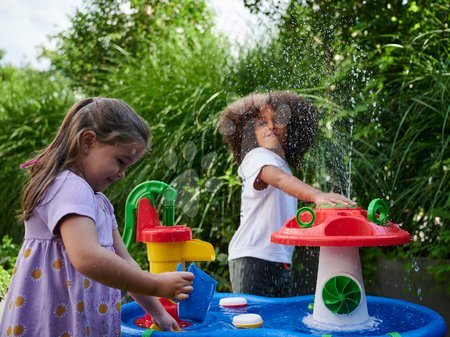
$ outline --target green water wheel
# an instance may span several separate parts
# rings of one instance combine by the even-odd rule
[[[342,315],[349,314],[355,310],[359,306],[361,298],[361,290],[358,284],[350,277],[340,275],[330,278],[324,285],[322,292],[322,298],[325,305],[329,310],[336,314]]]

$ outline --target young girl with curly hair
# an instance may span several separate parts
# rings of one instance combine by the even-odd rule
[[[270,238],[271,234],[280,229],[287,220],[295,216],[298,200],[319,204],[353,204],[352,201],[339,194],[323,192],[307,184],[294,176],[290,168],[297,169],[302,158],[312,145],[318,129],[317,110],[308,100],[288,91],[279,91],[266,94],[251,94],[229,105],[221,114],[220,130],[225,141],[229,146],[236,162],[239,166],[238,173],[242,180],[241,209],[240,224],[229,245],[229,270],[233,291],[271,297],[285,297],[291,295],[291,264],[294,247],[271,243]]]

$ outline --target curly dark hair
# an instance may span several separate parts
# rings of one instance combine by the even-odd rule
[[[224,142],[228,144],[235,160],[239,164],[250,150],[258,146],[254,132],[254,122],[260,112],[264,107],[269,106],[273,109],[275,118],[285,119],[285,125],[287,122],[287,138],[283,149],[285,153],[287,162],[290,167],[295,169],[299,167],[300,162],[304,155],[312,145],[318,130],[317,110],[313,104],[307,99],[287,91],[276,91],[265,94],[259,93],[253,93],[238,100],[228,106],[221,112],[220,127],[220,131],[223,136]]]

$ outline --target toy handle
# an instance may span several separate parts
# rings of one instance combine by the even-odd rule
[[[308,228],[311,227],[314,222],[316,217],[315,213],[313,209],[309,207],[302,207],[297,211],[296,218],[297,224],[304,228]],[[311,214],[311,220],[308,222],[303,222],[300,217],[301,213],[304,213],[302,212],[306,212]]]
[[[125,211],[125,220],[124,231],[122,237],[128,250],[135,239],[135,214],[139,200],[144,197],[149,197],[149,198],[154,206],[155,203],[151,193],[156,193],[164,197],[164,225],[173,225],[175,221],[174,218],[175,200],[177,196],[177,191],[167,184],[163,182],[153,180],[155,181],[146,181],[136,186],[131,192],[126,200]]]
[[[371,201],[368,208],[367,215],[368,219],[372,222],[379,225],[383,225],[387,223],[388,217],[388,211],[389,209],[387,204],[383,199],[379,198]],[[378,218],[377,216],[378,213]]]

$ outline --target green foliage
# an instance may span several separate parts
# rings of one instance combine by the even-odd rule
[[[218,259],[210,264],[212,272],[223,278],[222,286],[228,287],[226,279],[227,266],[226,259],[227,244],[238,223],[239,203],[232,203],[241,186],[234,168],[230,170],[231,160],[218,132],[217,114],[226,104],[227,97],[223,90],[223,82],[230,58],[227,42],[212,32],[210,13],[203,2],[196,1],[150,2],[144,6],[137,2],[133,4],[131,14],[121,11],[121,1],[96,1],[89,4],[89,10],[79,11],[72,19],[72,27],[58,35],[56,54],[48,54],[58,72],[46,73],[10,68],[1,70],[12,73],[1,82],[6,92],[14,92],[18,95],[14,101],[11,95],[5,95],[17,105],[8,109],[6,102],[0,101],[0,107],[9,112],[1,116],[8,124],[8,131],[0,135],[12,149],[1,156],[4,162],[12,162],[11,171],[3,177],[9,184],[4,199],[12,201],[5,216],[2,228],[20,241],[22,230],[12,230],[10,225],[20,201],[20,188],[25,178],[23,173],[15,168],[33,152],[48,144],[62,119],[63,113],[73,100],[73,93],[65,88],[76,87],[85,94],[121,98],[132,105],[151,124],[153,136],[153,151],[127,172],[127,178],[111,187],[106,193],[115,206],[119,224],[123,224],[123,212],[126,198],[134,186],[146,180],[160,180],[172,184],[185,196],[178,201],[177,222],[193,227],[194,237],[213,242],[217,250]],[[130,251],[144,269],[147,265],[144,244],[136,244]],[[107,47],[98,42],[99,35],[117,38]],[[13,130],[18,130],[23,147],[17,147],[11,137]],[[28,103],[37,101],[32,114],[21,115]],[[141,15],[151,17],[151,25],[144,29]],[[69,78],[72,82],[63,82],[60,73]],[[28,121],[37,125],[30,129]],[[36,90],[27,90],[32,85],[36,86]],[[129,27],[141,27],[139,32]],[[12,85],[17,85],[19,90],[12,90]],[[169,158],[175,158],[175,165]]]
[[[448,260],[450,256],[448,237],[450,181],[448,172],[450,155],[449,88],[449,56],[450,38],[448,1],[392,1],[388,4],[381,1],[360,2],[316,0],[290,3],[285,11],[264,0],[245,1],[246,5],[254,11],[264,12],[273,18],[282,15],[278,36],[269,47],[255,53],[264,60],[265,69],[260,71],[257,59],[252,55],[243,63],[242,72],[246,74],[250,62],[254,67],[247,76],[253,76],[250,81],[240,74],[245,90],[252,91],[262,83],[252,86],[261,71],[263,82],[269,83],[269,89],[279,86],[305,92],[302,86],[309,83],[301,75],[309,78],[315,94],[324,98],[332,111],[324,115],[324,126],[331,126],[332,139],[337,139],[333,147],[325,146],[325,156],[313,157],[319,166],[305,162],[303,173],[310,166],[320,168],[317,179],[322,181],[331,167],[320,159],[343,153],[332,166],[351,169],[351,192],[361,206],[366,207],[374,197],[384,197],[391,202],[391,220],[401,223],[414,236],[411,248],[413,254],[442,260],[442,264],[431,269],[436,277],[448,277]],[[408,254],[406,246],[398,249],[383,249],[388,254]],[[368,261],[379,255],[380,250],[363,250]],[[305,174],[306,181],[314,181],[313,176]],[[311,67],[305,65],[297,60],[305,60]],[[318,142],[323,144],[326,134]],[[303,65],[297,70],[297,64]]]
[[[90,4],[89,12],[79,11],[72,20],[72,25],[65,33],[58,35],[58,52],[64,64],[53,58],[53,64],[86,92],[95,95],[121,98],[130,104],[150,123],[152,130],[152,152],[128,171],[126,179],[111,186],[106,192],[114,205],[119,224],[123,223],[123,214],[126,198],[135,185],[147,180],[159,180],[169,183],[177,189],[180,195],[177,202],[176,222],[192,226],[194,237],[213,243],[216,248],[218,259],[209,265],[210,271],[222,278],[224,287],[229,287],[226,278],[227,266],[226,257],[227,245],[238,223],[239,204],[231,202],[239,192],[240,184],[236,172],[230,169],[231,160],[218,132],[217,114],[226,104],[227,95],[223,88],[224,79],[230,58],[228,43],[211,30],[211,14],[203,1],[135,2],[131,4],[131,15],[120,10],[121,1],[95,1]],[[148,264],[144,244],[135,244],[130,251],[144,269]],[[98,35],[108,34],[118,38],[106,47],[97,43]],[[117,20],[108,27],[104,23],[119,15]],[[128,27],[142,27],[144,21],[146,26],[139,32]],[[73,51],[75,47],[87,57],[81,57]],[[79,48],[81,38],[86,48]]]
[[[18,253],[20,249],[20,246],[14,243],[12,239],[9,236],[5,235],[2,239],[0,254],[0,301],[4,298],[8,289],[10,283],[13,270]]]
[[[71,105],[74,96],[72,91],[67,89],[67,82],[58,75],[33,70],[28,68],[22,69],[17,69],[10,66],[0,67],[0,92],[7,94],[0,95],[0,122],[2,126],[0,134],[0,179],[2,186],[0,198],[0,209],[3,216],[0,219],[0,236],[7,234],[11,235],[17,241],[22,239],[23,233],[23,226],[15,218],[20,209],[21,193],[23,184],[25,180],[25,172],[19,169],[19,165],[32,156],[35,152],[47,146],[54,136],[67,108]]]
[[[369,201],[369,193],[377,193],[384,196],[391,201],[392,210],[391,215],[392,219],[403,222],[405,227],[414,237],[412,247],[414,254],[445,259],[450,257],[450,247],[445,243],[446,227],[450,220],[448,209],[449,205],[450,179],[448,172],[450,154],[449,91],[450,30],[445,27],[448,21],[443,14],[444,8],[437,3],[430,5],[431,14],[429,9],[424,10],[427,16],[417,27],[417,13],[410,8],[419,8],[412,2],[402,21],[403,35],[397,36],[394,43],[384,45],[372,56],[378,68],[373,86],[379,91],[380,107],[371,120],[381,132],[373,132],[367,123],[359,125],[355,134],[358,158],[355,162],[360,172],[357,182],[361,200]],[[363,177],[373,176],[374,186],[370,186]],[[367,136],[372,140],[368,145]]]
[[[240,188],[240,184],[232,173],[226,171],[231,162],[217,129],[217,113],[224,107],[226,98],[222,86],[227,52],[209,32],[199,35],[193,30],[186,29],[182,34],[174,30],[168,39],[159,45],[149,45],[155,52],[145,57],[136,59],[129,56],[124,60],[120,58],[105,79],[113,90],[108,93],[116,97],[120,97],[131,104],[152,126],[152,152],[132,168],[124,181],[112,186],[106,193],[115,202],[118,219],[123,222],[123,208],[127,195],[137,183],[147,180],[160,180],[168,183],[177,189],[180,194],[177,204],[176,222],[193,227],[194,237],[212,242],[219,252],[227,252],[227,242],[224,237],[231,238],[229,225],[236,226],[239,213],[239,205],[231,203],[230,194],[235,195]],[[222,261],[213,262],[211,271],[215,272],[215,267],[224,269],[227,265]],[[206,65],[204,59],[209,60]]]
[[[4,299],[6,295],[11,279],[11,275],[0,265],[0,301]]]
[[[84,1],[84,8],[77,10],[75,14],[71,19],[72,24],[68,29],[56,35],[57,51],[44,50],[42,54],[50,59],[54,68],[60,71],[66,76],[71,79],[74,86],[80,88],[89,95],[96,96],[99,90],[109,90],[107,83],[102,78],[109,75],[111,66],[115,66],[117,58],[127,57],[123,53],[130,57],[140,58],[151,55],[158,51],[153,48],[165,43],[175,29],[182,30],[186,28],[197,31],[198,35],[210,28],[209,15],[204,1],[171,1],[151,0],[139,1],[111,0]]]
[[[0,255],[0,265],[3,269],[9,273],[12,273],[20,248],[20,245],[14,243],[13,239],[6,234],[2,239]]]

